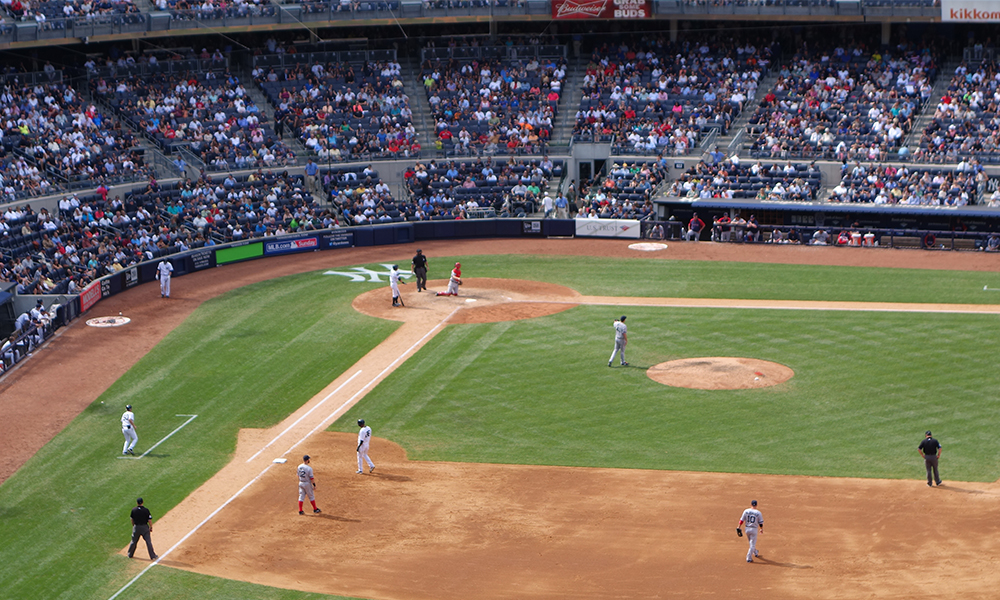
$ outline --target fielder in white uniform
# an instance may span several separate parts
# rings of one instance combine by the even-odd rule
[[[370,427],[365,425],[365,419],[359,419],[357,423],[360,428],[358,437],[357,456],[357,461],[358,467],[357,474],[363,474],[364,463],[366,462],[369,468],[369,473],[374,471],[375,466],[368,455],[369,447],[372,431]]]
[[[134,455],[133,449],[137,442],[137,434],[131,405],[126,405],[126,410],[121,417],[122,432],[125,439],[122,454]]]
[[[436,296],[457,296],[459,287],[462,283],[461,276],[461,264],[457,262],[451,273],[447,290],[446,292],[438,292]]]
[[[751,507],[744,510],[740,519],[737,529],[739,532],[740,526],[745,525],[746,534],[749,544],[749,548],[746,559],[747,563],[752,563],[754,557],[760,557],[756,547],[757,535],[763,530],[763,520],[761,512],[757,508],[757,500],[751,500]]]
[[[393,265],[389,275],[391,291],[392,291],[392,305],[397,306],[402,305],[402,301],[398,285],[401,283],[405,284],[405,281],[400,281],[400,274],[398,265]]]
[[[310,455],[304,455],[302,464],[297,467],[297,475],[299,480],[299,484],[298,506],[300,515],[304,515],[303,503],[307,496],[313,508],[314,514],[322,511],[316,507],[314,490],[316,486],[313,469],[310,465]]]
[[[161,260],[157,267],[157,276],[160,282],[161,297],[170,298],[170,286],[171,274],[173,270],[172,264],[167,260]]]
[[[629,366],[625,359],[625,348],[627,344],[627,327],[625,324],[626,316],[623,315],[619,320],[614,321],[615,337],[615,344],[613,352],[609,359],[608,366],[611,367],[616,354],[619,354],[622,366]]]

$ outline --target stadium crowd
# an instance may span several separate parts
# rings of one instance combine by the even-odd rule
[[[286,125],[322,162],[418,156],[421,150],[412,121],[412,114],[401,78],[401,67],[398,62],[387,61],[358,64],[304,64],[278,71],[256,66],[252,75],[274,108],[276,122],[281,135]]]
[[[709,164],[701,161],[671,184],[668,195],[689,198],[748,198],[773,201],[807,201],[816,199],[821,183],[821,172],[815,164],[789,163],[743,163],[736,157]]]
[[[975,203],[987,187],[988,178],[981,165],[964,162],[956,169],[934,169],[910,168],[906,166],[873,165],[857,162],[850,170],[845,167],[843,178],[831,192],[828,200],[835,202],[862,202],[882,205],[887,204],[947,206],[963,206]]]
[[[773,90],[767,93],[750,120],[749,131],[753,139],[751,155],[755,157],[786,158],[806,158],[817,157],[872,161],[885,160],[890,153],[899,149],[904,137],[912,129],[914,115],[930,97],[937,68],[935,55],[927,48],[898,48],[892,53],[869,52],[862,45],[851,48],[837,47],[829,51],[801,51],[778,72],[778,80]]]
[[[425,61],[420,76],[426,91],[432,116],[435,121],[435,148],[458,155],[512,153],[539,153],[550,138],[566,72],[566,62],[562,59],[537,59],[532,57],[524,60]]]
[[[926,162],[957,162],[964,159],[973,158],[992,163],[1000,162],[1000,126],[1000,73],[995,62],[987,61],[971,68],[964,62],[956,68],[947,90],[935,108],[932,121],[922,133],[918,148],[914,152],[914,159]]]
[[[761,74],[766,73],[771,61],[771,49],[766,46],[759,49],[750,42],[727,45],[713,45],[708,42],[673,44],[656,37],[633,45],[603,46],[594,51],[587,67],[582,90],[583,97],[576,118],[574,133],[579,139],[612,140],[616,152],[637,152],[643,154],[686,154],[697,144],[702,132],[715,128],[725,133],[733,120],[756,95]]]

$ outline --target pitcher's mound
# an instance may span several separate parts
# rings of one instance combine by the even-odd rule
[[[647,375],[655,381],[669,386],[711,390],[763,388],[780,384],[790,379],[794,374],[793,370],[781,364],[751,358],[729,357],[701,357],[670,361],[655,365],[647,370]]]

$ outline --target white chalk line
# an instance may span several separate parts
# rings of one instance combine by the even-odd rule
[[[256,458],[272,445],[316,410],[321,407],[324,403],[336,394],[355,378],[362,373],[362,369],[358,371],[329,394],[321,401],[295,421],[252,456],[246,460],[247,464]]]
[[[154,450],[157,447],[183,428],[197,417],[199,415],[176,414],[177,417],[189,417],[186,421],[139,456],[119,456],[118,459],[125,459],[138,460],[144,457]]]
[[[140,579],[145,573],[171,553],[206,524],[254,483],[260,479],[275,463],[271,462],[261,472],[234,494],[177,542],[128,582],[108,599],[113,600]],[[347,401],[340,406],[315,428],[305,435],[283,454],[287,454],[317,431],[327,420],[336,415],[375,382],[404,359],[430,336],[438,331],[461,307],[458,307],[395,359],[387,367]]]
[[[349,399],[346,401],[325,419],[319,423],[316,427],[287,450],[282,456],[286,455],[293,451],[296,447],[317,431],[326,427],[327,420],[331,422],[345,409],[353,405],[357,398],[365,393],[368,387],[379,382],[381,378],[396,367],[427,339],[437,332],[461,307],[457,307],[423,336],[401,354],[376,376]]]
[[[983,309],[937,308],[926,307],[880,306],[876,303],[872,307],[849,301],[844,302],[855,306],[768,305],[756,304],[729,304],[722,300],[717,304],[674,302],[667,303],[659,302],[634,302],[624,297],[625,302],[578,300],[528,300],[512,301],[508,303],[543,304],[562,304],[576,306],[611,306],[634,307],[671,308],[738,309],[749,310],[830,311],[863,312],[877,312],[963,314],[1000,314],[1000,305],[982,305]],[[728,302],[740,302],[740,300],[732,300]],[[987,291],[1000,291],[991,288]],[[818,301],[802,301],[811,303]]]
[[[254,478],[235,493],[194,528],[156,559],[144,568],[144,569],[108,599],[113,600],[137,581],[150,569],[157,564],[177,548],[209,521],[239,496],[248,488],[262,477],[271,467],[275,463],[271,463],[266,467]]]

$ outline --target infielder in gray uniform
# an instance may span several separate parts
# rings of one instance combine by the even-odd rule
[[[315,499],[314,490],[316,486],[313,469],[310,465],[310,455],[304,455],[302,464],[298,466],[297,471],[299,482],[299,493],[298,500],[299,514],[304,516],[303,503],[307,496],[313,508],[314,514],[322,511],[316,506]]]
[[[624,315],[619,320],[614,321],[615,337],[615,344],[613,353],[609,359],[608,365],[610,368],[617,353],[620,356],[621,366],[629,366],[625,359],[625,348],[627,344],[627,327],[625,324],[626,316]]]
[[[752,558],[760,556],[756,546],[757,534],[763,531],[763,520],[761,512],[757,508],[757,500],[751,500],[751,507],[744,510],[740,519],[737,529],[738,536],[742,536],[741,526],[745,525],[746,533],[749,543],[749,549],[745,560],[749,563],[754,562]]]

